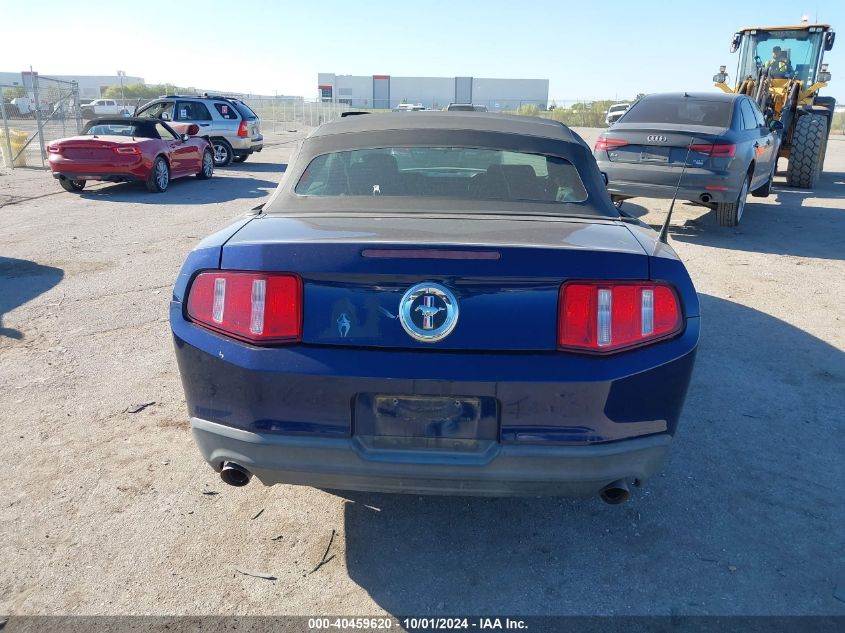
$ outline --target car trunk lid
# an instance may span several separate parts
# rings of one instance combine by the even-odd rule
[[[553,219],[522,216],[471,218],[445,215],[434,217],[406,213],[389,216],[268,215],[259,217],[243,227],[223,248],[221,263],[223,269],[292,272],[302,276],[304,309],[303,342],[309,344],[386,348],[420,348],[448,350],[554,350],[557,345],[558,294],[561,283],[568,279],[648,279],[648,256],[623,224],[608,220]],[[448,336],[434,343],[414,339],[402,325],[399,316],[401,299],[411,287],[424,282],[437,284],[452,292],[460,309],[455,327]]]
[[[78,136],[65,139],[50,145],[60,145],[62,149],[61,153],[66,158],[72,159],[97,161],[117,158],[114,149],[117,145],[131,143],[132,138],[123,136]]]
[[[685,160],[688,167],[707,167],[713,159],[704,154],[694,151],[687,151],[691,144],[702,145],[718,143],[727,132],[725,128],[705,126],[663,124],[659,125],[633,124],[628,125],[621,123],[602,135],[608,142],[607,154],[609,162],[647,164],[658,166],[684,166]]]

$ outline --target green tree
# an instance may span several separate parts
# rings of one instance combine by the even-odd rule
[[[539,111],[538,105],[534,104],[523,104],[516,110],[516,114],[526,116],[537,116]]]
[[[168,94],[195,94],[198,92],[193,88],[184,88],[165,83],[165,84],[125,84],[122,89],[120,85],[111,85],[104,91],[102,96],[109,98],[144,99],[151,99]]]
[[[7,87],[3,89],[2,94],[3,97],[11,100],[12,99],[26,96],[26,90],[21,86],[15,86],[11,87]]]

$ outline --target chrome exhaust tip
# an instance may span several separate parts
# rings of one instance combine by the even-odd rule
[[[617,505],[627,502],[630,498],[630,490],[625,480],[620,479],[607,485],[600,490],[599,495],[604,502],[610,505]]]
[[[248,484],[252,477],[252,473],[240,465],[233,462],[224,462],[220,475],[222,480],[227,484],[236,487],[241,487]]]

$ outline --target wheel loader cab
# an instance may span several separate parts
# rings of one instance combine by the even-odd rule
[[[721,66],[719,73],[714,76],[715,85],[725,92],[749,95],[765,115],[767,124],[777,121],[782,125],[777,156],[789,159],[787,181],[790,186],[812,189],[823,166],[835,104],[833,97],[819,96],[819,90],[826,86],[831,77],[827,64],[823,63],[824,52],[831,50],[835,39],[835,34],[829,25],[804,23],[794,26],[756,27],[744,28],[733,35],[729,52],[740,51],[731,88],[726,66]]]
[[[772,79],[797,79],[807,86],[811,85],[816,79],[824,45],[825,30],[812,31],[808,29],[781,28],[769,29],[753,29],[744,31],[737,75],[740,82],[749,78],[756,79],[761,70],[768,70]]]
[[[732,88],[727,84],[729,74],[722,69],[714,78],[716,86],[727,92],[736,92],[752,96],[766,115],[768,120],[781,119],[785,109],[792,116],[797,105],[813,105],[815,94],[830,80],[830,75],[823,61],[823,54],[832,48],[835,36],[829,25],[817,24],[804,24],[797,26],[759,27],[745,28],[735,34],[730,45],[731,52],[740,51]],[[782,121],[788,129],[791,121]]]

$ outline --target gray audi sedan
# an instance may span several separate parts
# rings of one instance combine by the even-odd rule
[[[607,177],[609,194],[617,206],[624,200],[633,197],[672,198],[677,187],[679,198],[716,209],[719,225],[733,227],[741,221],[748,193],[762,198],[769,195],[776,167],[781,125],[777,120],[767,127],[764,117],[752,99],[744,95],[715,93],[672,93],[648,95],[636,102],[615,125],[602,133],[593,150],[599,168]]]

